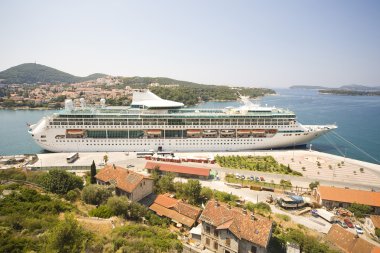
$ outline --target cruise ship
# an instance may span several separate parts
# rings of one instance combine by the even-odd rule
[[[91,152],[134,151],[138,152],[151,151],[235,151],[294,147],[307,144],[314,139],[336,128],[336,125],[302,125],[296,119],[295,113],[286,109],[258,105],[251,102],[248,97],[241,97],[243,104],[239,107],[229,107],[222,109],[208,109],[186,108],[183,103],[162,99],[148,90],[135,90],[133,95],[131,106],[107,106],[103,98],[98,106],[87,106],[85,100],[80,98],[80,106],[76,107],[71,99],[65,101],[65,108],[59,112],[42,118],[38,123],[29,126],[29,132],[38,145],[46,150],[54,152]]]

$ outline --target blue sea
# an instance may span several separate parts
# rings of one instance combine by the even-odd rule
[[[263,105],[273,106],[287,108],[295,112],[299,121],[303,124],[330,124],[335,123],[339,127],[335,131],[336,135],[331,133],[312,142],[312,149],[370,162],[375,163],[379,163],[380,159],[380,96],[375,96],[371,97],[365,96],[352,96],[322,95],[314,90],[278,89],[276,95],[263,97],[257,101]],[[35,123],[42,117],[55,111],[17,110],[0,110],[0,154],[4,155],[37,153],[44,152],[40,147],[35,144],[27,132],[27,127],[26,123]],[[239,102],[207,102],[199,105],[198,107],[207,108],[223,108],[229,106],[240,106]]]

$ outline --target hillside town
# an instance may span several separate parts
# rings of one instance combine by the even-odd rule
[[[1,98],[0,103],[2,107],[18,107],[33,108],[37,107],[42,108],[58,109],[63,107],[65,99],[72,99],[79,107],[80,103],[78,99],[83,98],[91,104],[99,104],[100,99],[103,98],[112,103],[115,99],[125,99],[126,103],[132,94],[132,89],[128,86],[123,86],[122,78],[109,76],[95,79],[94,80],[76,83],[71,83],[67,84],[63,83],[52,83],[28,85],[18,84],[10,84],[2,88],[3,97]]]

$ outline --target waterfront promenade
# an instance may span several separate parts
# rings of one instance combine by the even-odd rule
[[[320,152],[305,150],[278,150],[274,151],[225,152],[205,152],[175,153],[175,157],[200,158],[207,158],[226,155],[244,156],[248,155],[257,156],[264,156],[268,155],[273,156],[278,162],[287,166],[289,164],[291,169],[301,172],[304,176],[292,176],[288,175],[254,171],[223,168],[216,164],[206,164],[183,162],[184,165],[209,168],[217,172],[222,177],[227,173],[237,173],[249,176],[251,175],[264,177],[266,182],[270,182],[279,183],[280,179],[290,180],[293,186],[308,187],[309,183],[313,181],[318,181],[322,184],[327,185],[333,185],[339,187],[347,187],[361,189],[376,190],[380,190],[380,165],[360,161]],[[78,160],[73,163],[67,163],[66,160],[68,153],[54,153],[38,154],[38,161],[28,167],[35,169],[63,168],[71,170],[88,170],[93,160],[99,169],[104,165],[103,157],[107,155],[109,164],[114,164],[125,167],[129,167],[140,172],[144,171],[146,160],[143,158],[137,158],[135,152],[98,152],[96,153],[80,153]]]

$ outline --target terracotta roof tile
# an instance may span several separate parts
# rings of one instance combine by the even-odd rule
[[[359,237],[336,224],[334,224],[330,229],[326,237],[326,239],[334,244],[344,252],[347,253],[372,253],[375,246],[369,242]]]
[[[118,188],[124,191],[131,193],[139,184],[143,179],[148,179],[152,180],[150,178],[143,175],[127,169],[117,166],[112,165],[108,165],[102,169],[96,174],[95,178],[104,182],[108,182],[114,184]]]
[[[380,247],[377,247],[373,248],[374,249],[370,252],[373,253],[380,253]]]
[[[188,227],[192,227],[194,225],[195,221],[195,220],[192,219],[175,211],[176,210],[169,209],[155,203],[154,203],[148,208],[155,212],[160,216],[164,216],[169,218]]]
[[[154,211],[161,216],[165,216],[183,224],[189,227],[193,226],[196,221],[201,213],[201,209],[197,207],[184,203],[181,201],[171,197],[167,194],[157,196],[154,202],[149,208]]]
[[[370,215],[370,219],[371,219],[373,223],[376,228],[380,228],[380,215]]]
[[[169,197],[166,193],[165,195],[159,194],[154,201],[154,203],[158,204],[165,207],[166,208],[173,208],[179,201],[179,200]]]
[[[180,201],[179,201],[174,208],[176,211],[182,214],[195,220],[197,220],[199,216],[201,213],[201,209],[197,207],[193,206],[189,204],[184,203]]]
[[[256,216],[253,220],[250,213],[244,214],[241,209],[237,208],[230,208],[226,205],[213,200],[210,200],[207,204],[200,218],[203,221],[217,227],[219,229],[227,229],[237,236],[240,239],[244,239],[248,241],[252,242],[263,247],[267,247],[271,235],[272,227],[272,221],[266,218],[260,216]]]
[[[318,189],[322,199],[327,200],[342,202],[349,203],[357,203],[372,206],[380,207],[380,192],[375,192],[360,190],[340,188],[336,187],[324,186],[319,186]]]
[[[170,172],[187,174],[200,176],[204,176],[208,177],[210,174],[210,169],[206,168],[202,168],[186,166],[171,163],[167,163],[155,162],[148,161],[145,166],[146,169],[155,169],[155,167],[159,167],[160,172],[161,171]]]

